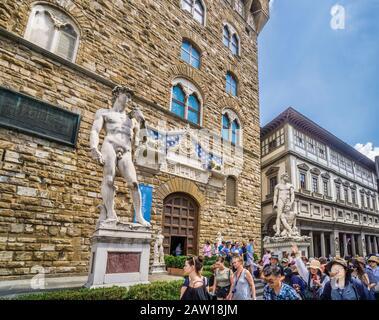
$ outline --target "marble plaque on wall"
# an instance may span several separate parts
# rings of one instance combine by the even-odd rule
[[[107,261],[106,274],[121,273],[125,273],[140,272],[140,265],[141,253],[131,252],[108,252]]]

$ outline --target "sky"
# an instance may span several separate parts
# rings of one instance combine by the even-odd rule
[[[291,106],[342,140],[353,146],[371,158],[379,154],[379,0],[271,0],[270,18],[258,38],[259,48],[259,72],[261,125],[265,125],[285,109]]]

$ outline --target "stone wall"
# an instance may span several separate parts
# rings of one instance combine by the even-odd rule
[[[33,266],[39,265],[45,267],[48,274],[75,274],[88,272],[90,240],[98,214],[95,207],[100,203],[101,168],[89,157],[88,146],[89,132],[96,109],[110,106],[112,83],[123,84],[135,90],[138,102],[150,125],[157,126],[159,120],[165,119],[169,128],[185,127],[187,122],[169,114],[171,80],[178,76],[188,78],[200,88],[205,102],[202,125],[217,134],[221,132],[221,112],[224,107],[233,108],[239,115],[242,122],[245,148],[243,172],[238,178],[238,207],[225,206],[225,189],[195,183],[206,199],[200,210],[199,245],[207,239],[213,240],[219,230],[223,230],[225,238],[247,239],[253,235],[260,244],[260,152],[257,59],[257,36],[254,31],[246,29],[246,22],[224,1],[207,1],[207,25],[203,28],[179,7],[179,0],[136,0],[120,2],[103,0],[99,1],[48,0],[72,17],[80,29],[80,44],[75,64],[63,63],[57,58],[22,42],[16,37],[23,37],[31,7],[32,0],[15,1],[7,0],[0,3],[0,27],[17,36],[10,37],[5,31],[0,34],[0,84],[50,103],[81,114],[81,120],[77,146],[73,148],[10,130],[0,128],[0,277],[28,275],[34,272]],[[199,71],[180,61],[180,48],[183,37],[191,39],[202,51],[202,63]],[[222,25],[224,21],[232,22],[239,33],[242,48],[240,57],[233,56],[222,44]],[[116,209],[121,218],[128,219],[132,204],[126,189],[119,178]],[[140,182],[154,185],[154,190],[175,177],[162,173],[150,173],[138,170]],[[238,77],[239,97],[232,97],[225,93],[225,73],[230,70]],[[161,222],[162,200],[153,193],[152,219],[154,227]],[[85,73],[74,65],[80,66],[92,72]]]

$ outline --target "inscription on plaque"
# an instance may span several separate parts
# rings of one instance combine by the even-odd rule
[[[106,274],[121,273],[125,273],[140,272],[140,263],[141,253],[131,252],[108,252],[107,261]]]
[[[6,88],[0,86],[0,126],[31,134],[64,144],[72,146],[76,145],[77,136],[79,128],[80,119],[80,115],[33,98]]]

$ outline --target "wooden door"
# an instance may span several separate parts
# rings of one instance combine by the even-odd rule
[[[185,193],[176,193],[170,195],[164,200],[163,219],[164,248],[165,254],[171,254],[176,249],[171,247],[173,237],[181,237],[185,238],[185,245],[182,255],[197,254],[197,239],[198,217],[198,212],[199,208],[195,200]]]

